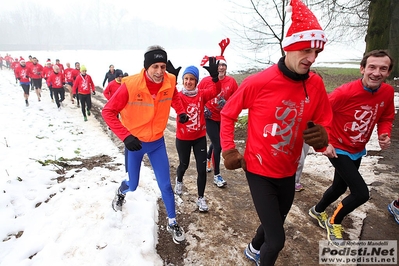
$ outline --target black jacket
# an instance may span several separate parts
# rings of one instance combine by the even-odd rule
[[[116,78],[116,74],[114,70],[114,73],[111,73],[111,71],[108,71],[105,76],[105,78],[103,82],[103,87],[104,87],[107,80],[108,84],[110,82]]]

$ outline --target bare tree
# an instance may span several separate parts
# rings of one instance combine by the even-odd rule
[[[291,18],[287,11],[289,0],[230,0],[231,5],[229,29],[237,36],[237,43],[241,44],[243,49],[250,51],[256,54],[272,54],[278,52],[284,56],[282,45],[285,33],[288,28]],[[304,1],[318,18],[322,28],[326,31],[329,42],[346,42],[365,38],[368,21],[368,7],[371,0],[308,0]],[[269,64],[273,63],[270,57],[264,56],[260,58],[255,58],[256,63]]]

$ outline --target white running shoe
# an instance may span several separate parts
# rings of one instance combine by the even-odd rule
[[[254,253],[250,250],[249,245],[250,244],[248,244],[244,251],[244,255],[250,260],[254,262],[255,262],[256,266],[259,266],[260,264],[260,254]]]
[[[112,202],[112,208],[113,208],[115,212],[120,211],[122,211],[122,207],[125,202],[125,194],[123,194],[119,191],[119,187],[116,191],[115,196]]]
[[[395,200],[391,202],[388,206],[388,210],[393,216],[396,222],[399,224],[399,208],[398,208],[394,205],[395,201]]]
[[[199,209],[200,212],[207,212],[208,210],[208,205],[207,205],[204,197],[199,197],[197,200],[197,205]]]
[[[172,234],[172,238],[173,240],[176,244],[180,244],[181,242],[185,240],[184,230],[175,222],[174,224],[168,224],[167,227],[167,231]]]
[[[218,175],[215,175],[214,178],[214,184],[218,186],[217,187],[221,188],[227,185],[227,183],[222,177],[219,173]]]
[[[183,184],[183,182],[179,182],[177,179],[177,178],[176,176],[176,181],[174,190],[175,194],[180,195],[182,194]]]

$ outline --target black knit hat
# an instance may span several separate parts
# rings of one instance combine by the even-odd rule
[[[167,54],[164,50],[158,49],[150,51],[149,51],[144,54],[144,68],[147,70],[152,64],[160,62],[167,63]]]
[[[115,77],[123,77],[123,71],[119,69],[116,69],[115,72]]]

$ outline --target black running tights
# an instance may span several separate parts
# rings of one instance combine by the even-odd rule
[[[220,174],[220,157],[221,153],[220,134],[220,121],[216,121],[209,119],[205,119],[206,121],[206,131],[212,144],[213,148],[213,160],[214,166],[213,164],[214,170],[214,175],[216,175]]]
[[[189,165],[190,161],[191,148],[193,148],[193,151],[196,162],[197,174],[198,174],[197,178],[197,182],[198,196],[203,198],[206,184],[206,163],[207,161],[206,156],[207,154],[206,149],[207,147],[206,138],[205,136],[195,140],[181,140],[176,138],[176,148],[178,153],[179,159],[179,165],[177,168],[177,178],[179,182],[182,182],[185,173]]]
[[[345,216],[364,203],[369,199],[369,190],[363,178],[358,170],[361,162],[361,158],[357,160],[352,160],[349,156],[338,154],[338,158],[330,158],[330,161],[335,168],[333,183],[325,192],[322,198],[316,206],[315,209],[318,213],[324,211],[328,206],[338,199],[341,195],[345,193],[348,187],[349,187],[351,193],[340,202],[329,222],[336,224],[340,224]]]
[[[254,248],[260,251],[260,256],[261,265],[274,265],[280,251],[284,247],[285,239],[285,234],[283,226],[284,222],[293,202],[295,191],[295,174],[289,177],[283,178],[271,178],[247,172],[246,175],[253,201],[259,218],[261,222],[251,243]]]

